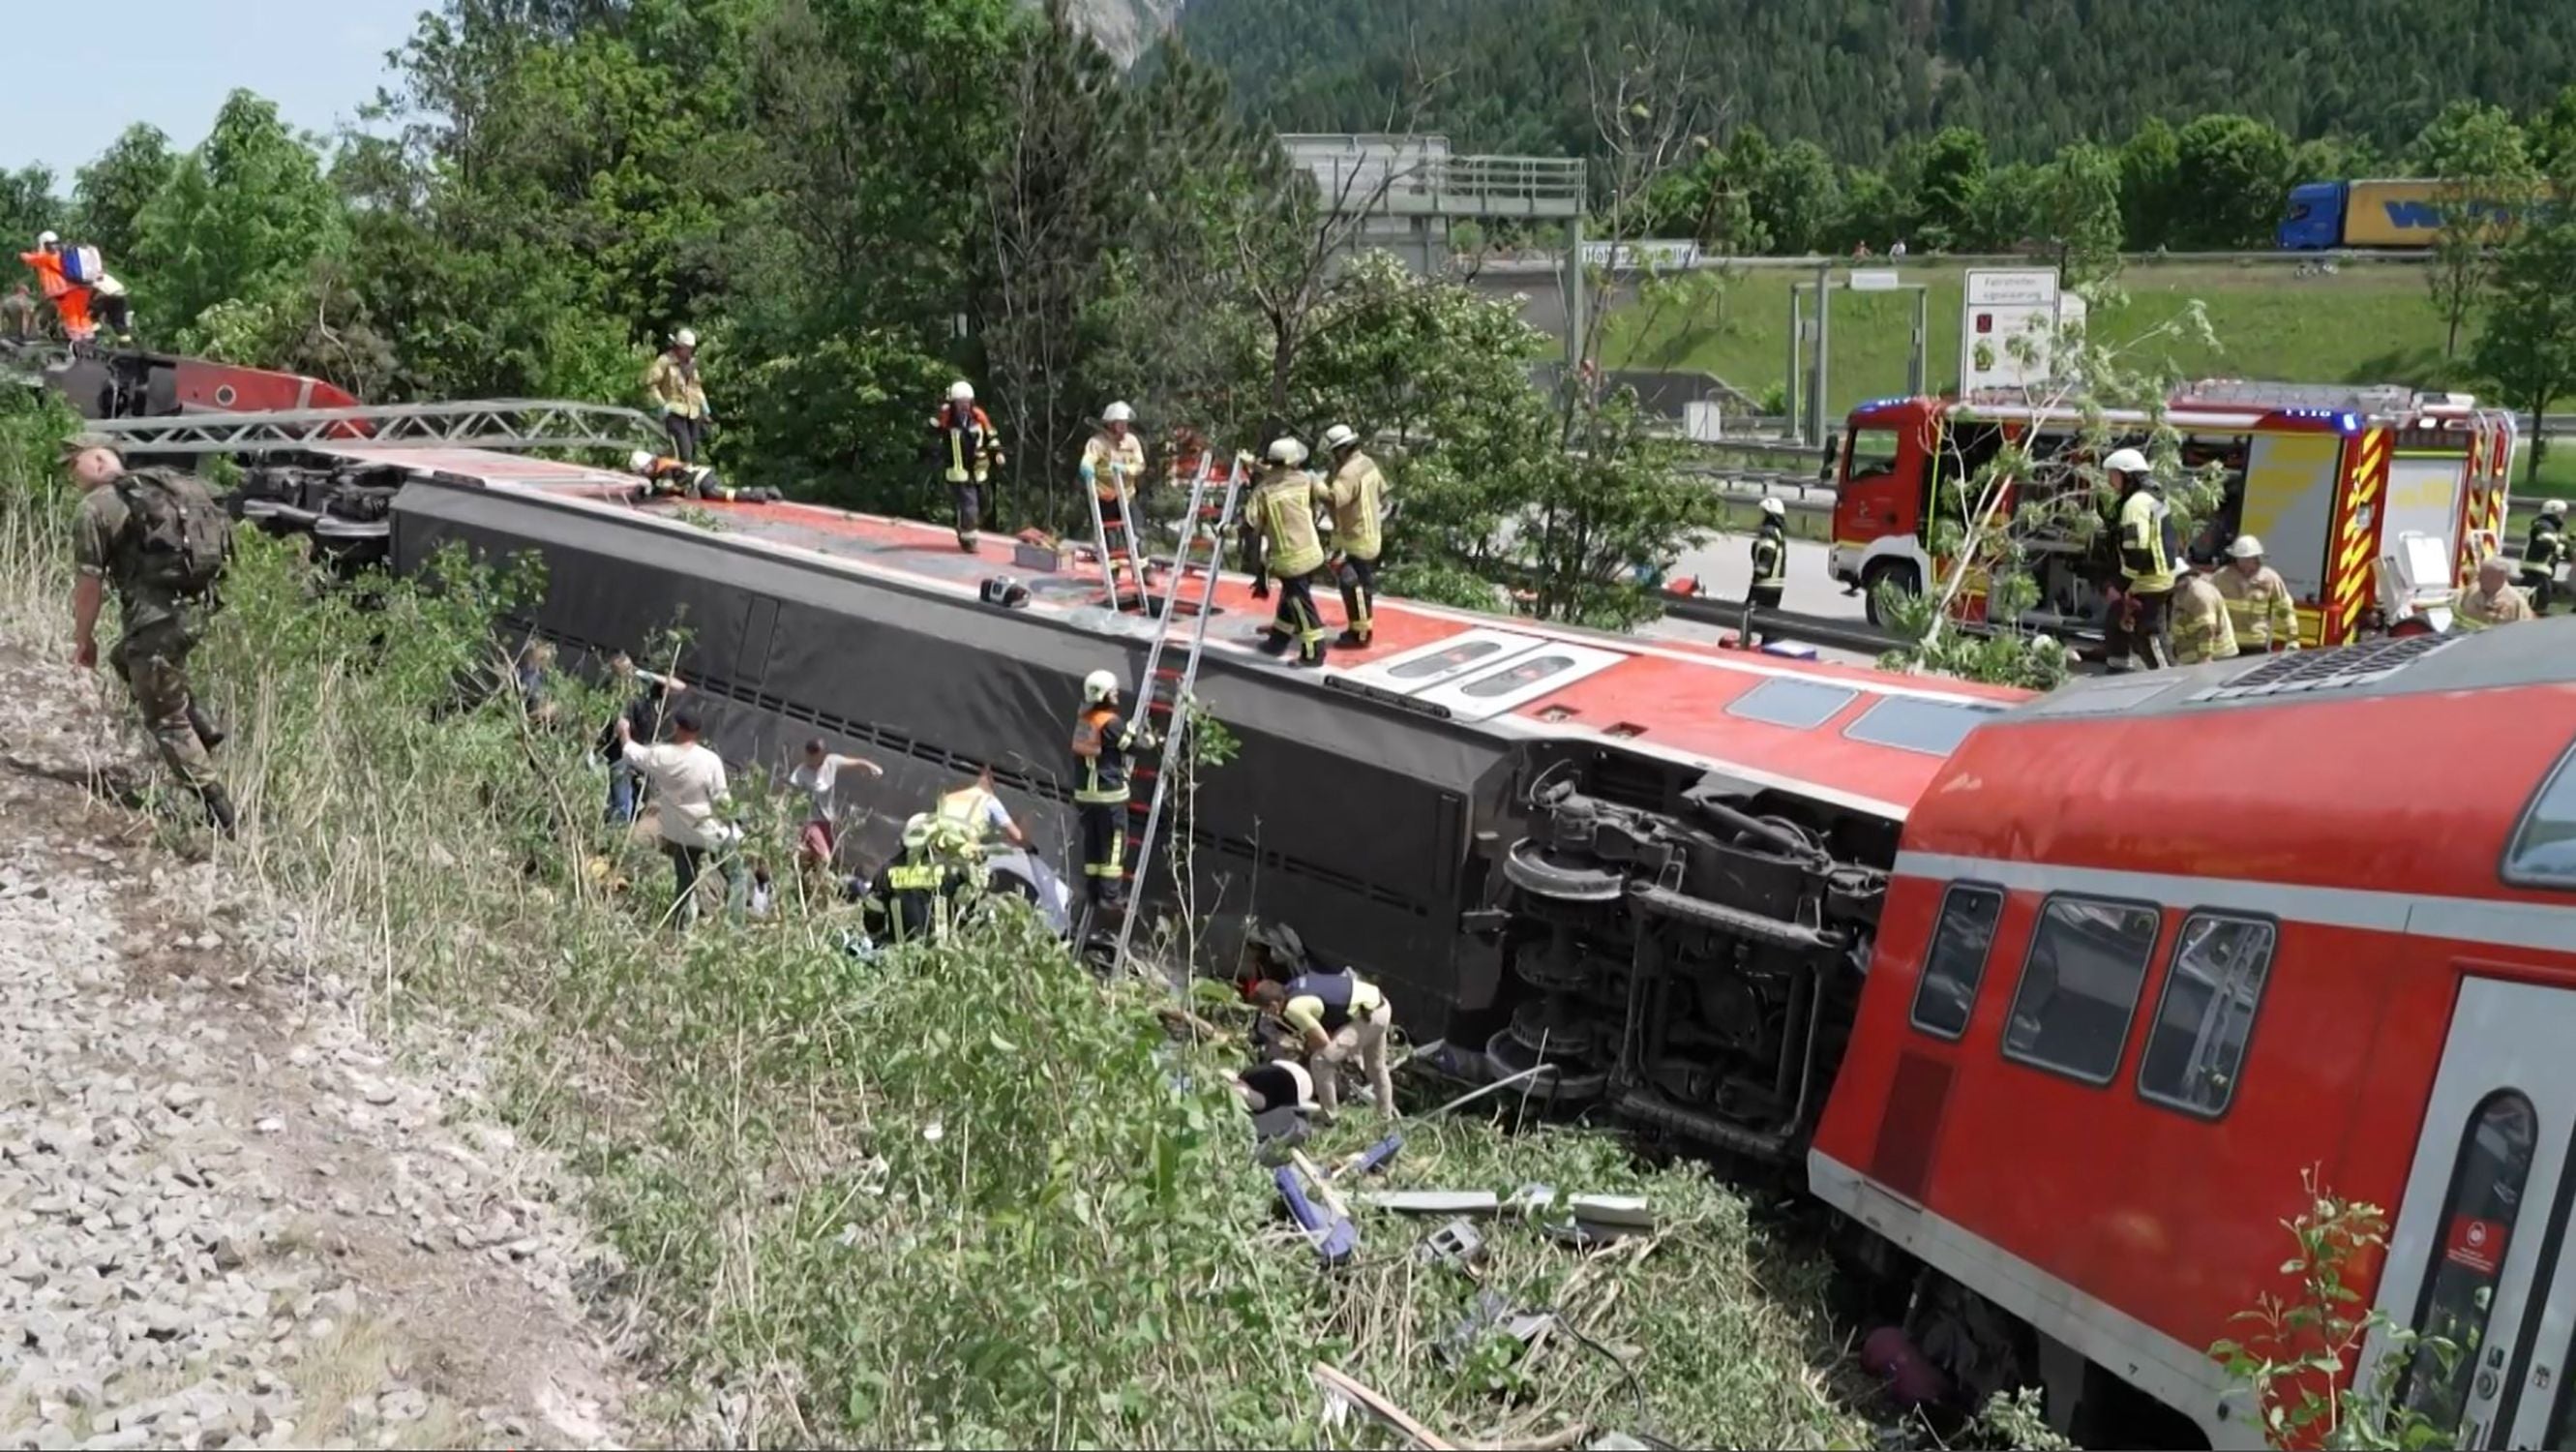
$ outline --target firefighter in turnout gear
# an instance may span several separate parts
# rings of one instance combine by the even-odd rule
[[[2185,561],[2178,565],[2172,597],[2171,626],[2176,663],[2187,666],[2236,657],[2240,650],[2227,601],[2215,585]]]
[[[656,358],[645,375],[644,387],[670,436],[674,453],[681,463],[695,465],[699,449],[714,421],[700,379],[696,357],[697,337],[691,329],[682,328],[675,333],[671,347]]]
[[[723,502],[778,502],[783,496],[779,490],[767,487],[737,488],[729,486],[711,466],[691,464],[679,458],[652,455],[649,451],[638,450],[629,455],[629,471],[644,479],[646,497],[670,495],[695,500],[711,499]]]
[[[2120,491],[2116,537],[2121,577],[2121,599],[2113,608],[2106,636],[2106,666],[2112,674],[2133,670],[2132,658],[2143,660],[2149,669],[2164,669],[2173,663],[2170,616],[2174,586],[2175,528],[2169,510],[2152,477],[2147,459],[2137,448],[2121,448],[2105,460],[2105,468]]]
[[[995,791],[990,767],[983,769],[976,780],[941,796],[932,818],[943,850],[967,862],[980,862],[990,841],[1003,840],[1025,850],[1032,846],[1026,832],[1015,822]]]
[[[2475,585],[2458,593],[2453,605],[2457,629],[2465,633],[2533,619],[2534,613],[2523,594],[2510,583],[2507,562],[2501,555],[2488,555],[2481,561]]]
[[[1126,402],[1112,402],[1102,414],[1102,428],[1087,440],[1079,466],[1080,481],[1091,490],[1099,512],[1106,547],[1113,553],[1109,563],[1114,581],[1137,577],[1141,564],[1135,551],[1135,522],[1126,517],[1128,507],[1135,504],[1144,483],[1147,462],[1142,440],[1133,431],[1133,410]]]
[[[938,824],[930,813],[911,816],[903,828],[901,854],[886,863],[861,893],[852,881],[853,894],[861,897],[863,922],[870,940],[886,944],[943,937],[960,911],[960,899],[973,880],[968,868],[939,851]]]
[[[187,673],[187,659],[202,635],[231,545],[231,522],[223,507],[196,477],[161,468],[128,472],[113,446],[99,438],[71,439],[64,455],[82,496],[73,530],[76,577],[72,599],[75,660],[84,669],[97,665],[96,622],[110,586],[118,596],[123,631],[107,657],[130,690],[159,753],[184,789],[199,798],[217,830],[229,838],[236,827],[232,803],[215,774],[209,752],[224,739],[197,707]]]
[[[1280,592],[1274,621],[1258,649],[1273,656],[1297,646],[1296,667],[1315,668],[1325,664],[1325,634],[1313,598],[1313,586],[1327,559],[1314,519],[1320,488],[1313,476],[1300,468],[1308,453],[1297,439],[1284,437],[1268,446],[1268,466],[1253,493],[1246,520],[1256,539],[1256,579],[1277,578]]]
[[[2257,536],[2240,534],[2228,547],[2229,565],[2216,572],[2212,582],[2225,599],[2239,650],[2248,653],[2285,652],[2298,649],[2299,628],[2296,610],[2289,588],[2278,573],[2263,563],[2263,547]]]
[[[952,383],[947,401],[932,417],[930,425],[938,464],[954,501],[957,543],[962,551],[973,552],[982,512],[981,491],[989,479],[991,469],[1006,462],[998,434],[985,411],[976,404],[973,387],[963,380]]]
[[[1748,592],[1748,609],[1740,634],[1747,644],[1757,647],[1767,642],[1753,631],[1752,611],[1779,611],[1786,585],[1789,552],[1785,532],[1785,505],[1776,497],[1766,497],[1760,501],[1761,520],[1751,547],[1751,581]]]
[[[1095,670],[1083,682],[1084,704],[1077,717],[1071,743],[1075,769],[1074,797],[1080,821],[1082,866],[1091,902],[1106,909],[1120,906],[1124,892],[1124,851],[1131,790],[1131,752],[1153,743],[1145,725],[1122,718],[1117,677],[1109,670]]]
[[[1387,484],[1376,462],[1358,446],[1358,435],[1350,426],[1338,423],[1327,430],[1322,440],[1336,463],[1324,493],[1332,514],[1335,555],[1333,566],[1345,609],[1345,628],[1336,643],[1353,648],[1365,648],[1371,643]]]
[[[1268,978],[1252,989],[1252,999],[1265,1016],[1288,1029],[1292,1050],[1309,1066],[1322,1115],[1328,1118],[1338,1109],[1340,1067],[1354,1056],[1359,1059],[1380,1112],[1391,1118],[1397,1116],[1386,1044],[1392,1023],[1391,1008],[1381,990],[1351,970],[1325,971],[1310,965],[1301,938],[1284,924],[1267,924],[1255,934],[1271,963],[1298,965],[1286,982]]]
[[[2554,601],[2556,574],[2568,557],[2569,549],[2566,539],[2567,503],[2559,500],[2551,500],[2545,503],[2530,528],[2520,562],[2519,581],[2535,616],[2545,615]]]

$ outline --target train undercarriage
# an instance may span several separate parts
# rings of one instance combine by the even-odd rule
[[[1660,811],[1587,791],[1579,763],[1563,759],[1535,773],[1522,799],[1529,831],[1502,856],[1494,910],[1507,976],[1506,1021],[1485,1044],[1489,1069],[1500,1077],[1551,1064],[1542,1079],[1561,1106],[1602,1109],[1660,1138],[1774,1164],[1794,1160],[1812,1129],[1849,1033],[1885,887],[1894,831],[1875,832],[1712,772],[1679,789]]]

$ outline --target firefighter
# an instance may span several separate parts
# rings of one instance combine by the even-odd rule
[[[888,944],[943,937],[959,912],[959,900],[972,880],[968,869],[939,850],[938,823],[931,813],[916,813],[903,827],[900,854],[886,863],[863,890],[853,878],[848,893],[861,899],[864,928],[872,940]]]
[[[983,768],[975,780],[941,796],[933,814],[934,825],[939,834],[943,850],[967,862],[980,862],[989,843],[997,838],[1023,850],[1031,849],[1031,840],[998,798],[990,767]]]
[[[671,347],[656,358],[645,376],[644,387],[661,416],[679,462],[694,466],[700,446],[714,423],[700,379],[695,356],[698,339],[693,331],[682,327],[673,336]]]
[[[1336,555],[1332,565],[1345,608],[1345,628],[1336,642],[1346,647],[1364,649],[1371,643],[1378,568],[1382,547],[1382,523],[1387,484],[1377,464],[1358,445],[1358,434],[1347,424],[1335,424],[1323,436],[1323,442],[1336,463],[1325,491],[1332,516]]]
[[[2240,650],[2227,601],[2218,588],[2188,561],[2178,563],[2172,595],[2171,631],[2176,664],[2189,666],[2235,657]]]
[[[2522,592],[2509,583],[2507,561],[2499,554],[2490,554],[2480,561],[2476,586],[2460,592],[2454,602],[2454,613],[2460,629],[2465,632],[2475,632],[2493,626],[2529,620],[2536,616]]]
[[[1078,470],[1082,483],[1094,493],[1105,545],[1113,554],[1109,562],[1113,580],[1136,575],[1134,523],[1127,518],[1127,507],[1135,502],[1145,477],[1146,459],[1142,441],[1132,430],[1133,411],[1127,403],[1117,400],[1104,409],[1101,429],[1087,440]]]
[[[973,387],[962,379],[951,385],[946,403],[932,415],[930,426],[944,482],[949,486],[954,504],[957,543],[961,551],[973,553],[981,515],[981,491],[992,469],[1005,461],[998,434],[985,411],[976,405]]]
[[[1311,592],[1326,558],[1314,517],[1321,486],[1301,468],[1308,450],[1295,438],[1282,437],[1268,446],[1268,466],[1255,489],[1246,521],[1255,538],[1255,579],[1265,582],[1275,575],[1280,585],[1275,618],[1258,649],[1269,655],[1282,654],[1294,643],[1298,651],[1294,666],[1319,669],[1326,661],[1325,634]]]
[[[1358,1056],[1381,1113],[1397,1116],[1387,1055],[1387,1036],[1392,1024],[1391,1009],[1382,991],[1349,969],[1326,971],[1309,967],[1284,982],[1267,978],[1253,989],[1251,996],[1265,1018],[1288,1029],[1291,1052],[1304,1059],[1313,1075],[1322,1117],[1329,1119],[1338,1108],[1340,1069],[1351,1057]],[[1304,963],[1308,955],[1300,937],[1283,923],[1260,927],[1256,936],[1273,963]]]
[[[628,456],[629,471],[645,480],[645,497],[673,495],[693,500],[711,499],[723,502],[775,503],[784,497],[779,490],[769,487],[737,488],[727,485],[711,466],[692,464],[679,458],[654,455],[645,450],[636,450]]]
[[[2554,599],[2556,572],[2569,555],[2565,537],[2567,504],[2560,500],[2550,500],[2544,504],[2538,516],[2532,522],[2520,562],[2520,583],[2535,616],[2546,615]]]
[[[2121,448],[2104,465],[2120,492],[2116,538],[2121,570],[2121,600],[2113,607],[2106,636],[2106,666],[2112,674],[2125,674],[2133,668],[2133,658],[2144,660],[2149,669],[2162,669],[2173,664],[2170,619],[2174,579],[2173,520],[2143,454],[2135,448]]]
[[[1083,682],[1084,704],[1077,717],[1071,747],[1075,762],[1075,800],[1080,821],[1082,865],[1090,901],[1103,908],[1116,908],[1123,897],[1124,849],[1131,788],[1131,752],[1151,741],[1145,724],[1122,719],[1117,675],[1105,669],[1092,671]]]
[[[1768,495],[1760,501],[1761,520],[1751,547],[1751,581],[1748,592],[1746,618],[1739,633],[1750,646],[1758,647],[1767,642],[1754,632],[1753,611],[1779,611],[1784,595],[1789,555],[1785,531],[1785,506],[1779,498]]]
[[[2225,599],[2238,646],[2245,653],[2288,652],[2298,649],[2298,619],[2290,590],[2280,575],[2264,563],[2262,542],[2252,534],[2238,535],[2228,547],[2229,566],[2215,573],[2212,582]]]
[[[122,283],[102,270],[93,286],[93,299],[98,317],[119,344],[131,344],[133,335],[133,321],[130,300]]]
[[[36,250],[20,254],[20,260],[35,271],[44,297],[54,305],[64,330],[67,343],[84,344],[94,338],[96,329],[88,311],[92,288],[66,274],[63,247],[57,233],[46,229],[36,238]]]

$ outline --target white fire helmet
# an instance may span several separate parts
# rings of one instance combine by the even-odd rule
[[[951,384],[948,394],[950,401],[958,403],[971,403],[975,396],[972,386],[967,381],[959,380]]]
[[[1322,444],[1329,450],[1336,450],[1355,443],[1358,437],[1355,430],[1348,425],[1337,423],[1326,430],[1322,437]]]
[[[1123,401],[1109,403],[1103,414],[1103,423],[1130,423],[1133,419],[1133,409]]]
[[[905,850],[915,852],[923,850],[930,844],[936,825],[933,815],[927,812],[914,814],[904,824],[901,835],[901,845]]]
[[[1118,679],[1111,670],[1101,669],[1090,672],[1085,678],[1083,684],[1084,700],[1089,704],[1099,704],[1114,699],[1118,690]]]
[[[2568,513],[2568,506],[2565,501],[2552,499],[2544,503],[2541,512],[2544,516],[2555,518],[2562,518]]]
[[[676,347],[694,349],[698,343],[698,337],[691,328],[681,328],[675,334],[673,340]]]
[[[2240,560],[2260,558],[2264,552],[2260,539],[2250,534],[2241,534],[2230,544],[2228,552],[2231,559]]]
[[[1785,514],[1785,507],[1782,501],[1776,497],[1766,496],[1760,502],[1760,510],[1766,516],[1772,518],[1783,518]]]
[[[2134,448],[2123,448],[2113,452],[2103,464],[2108,473],[2147,476],[2151,471],[2151,466],[2142,452]]]
[[[51,230],[45,230],[40,232],[36,240],[36,244],[39,249],[56,245],[60,240],[58,234]]]
[[[1307,450],[1301,442],[1292,437],[1282,437],[1272,442],[1267,449],[1267,458],[1272,462],[1292,467],[1304,461],[1307,456]]]
[[[629,457],[629,467],[632,472],[643,473],[650,469],[656,456],[648,450],[639,449],[632,452]]]

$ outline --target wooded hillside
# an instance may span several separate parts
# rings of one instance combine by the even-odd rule
[[[2171,0],[2151,5],[2129,0],[1758,0],[1195,0],[1182,12],[1181,33],[1192,49],[1226,68],[1248,113],[1292,130],[1363,130],[1378,125],[1433,77],[1430,123],[1465,148],[1553,153],[1590,150],[1584,63],[1661,22],[1692,38],[1706,54],[1713,90],[1733,99],[1733,117],[1781,138],[1812,138],[1842,162],[1877,162],[1894,141],[1959,124],[1983,133],[1998,160],[2042,160],[2070,141],[2119,141],[2150,116],[2180,124],[2207,112],[2253,114],[2300,140],[2339,134],[2394,153],[2452,100],[2472,99],[2526,113],[2576,74],[2576,6],[2552,0]]]

